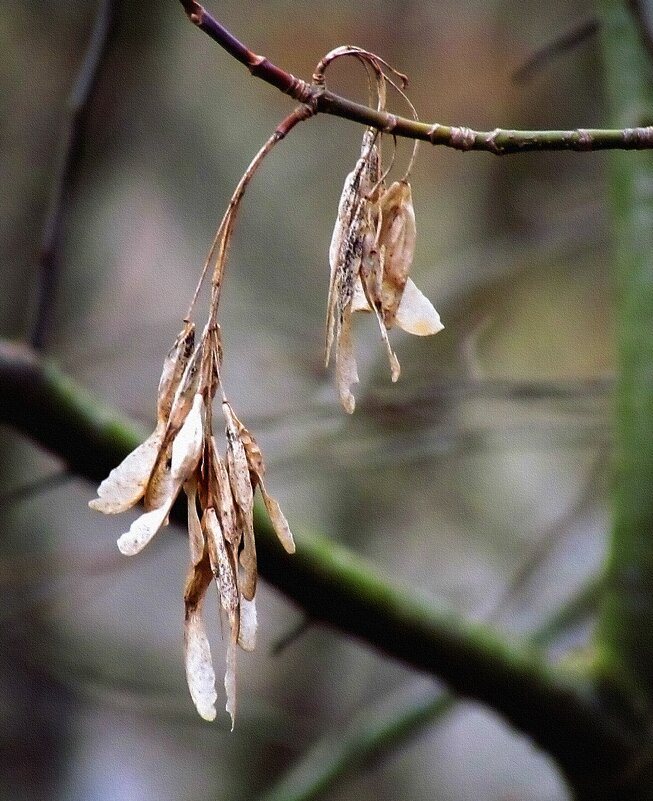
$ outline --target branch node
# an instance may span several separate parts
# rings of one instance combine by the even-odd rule
[[[385,121],[383,126],[382,131],[386,133],[392,133],[397,125],[397,116],[387,112]]]
[[[313,114],[317,113],[318,96],[323,92],[323,87],[317,87],[301,79],[297,78],[291,74],[291,83],[286,93],[302,104],[310,106],[313,110]]]
[[[504,149],[496,142],[497,138],[503,131],[499,128],[495,128],[487,137],[485,141],[487,146],[488,150],[496,155],[504,155]]]
[[[438,123],[434,123],[428,130],[426,135],[428,140],[433,144],[437,143],[436,142],[437,136],[439,130],[442,126]]]
[[[653,142],[653,126],[650,126],[642,128],[626,128],[623,132],[623,142],[626,147],[634,149],[640,149],[650,147]]]
[[[450,143],[452,147],[464,151],[468,151],[472,149],[476,140],[476,133],[471,129],[467,127],[452,127],[450,133]]]
[[[585,129],[578,129],[577,134],[577,149],[581,151],[588,151],[593,149],[593,144],[592,137],[589,131]]]

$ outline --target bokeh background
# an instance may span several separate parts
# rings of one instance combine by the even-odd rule
[[[221,310],[225,350],[224,382],[238,416],[255,432],[268,463],[268,483],[293,525],[322,531],[373,560],[397,581],[429,593],[443,605],[520,635],[531,632],[578,592],[601,564],[607,520],[605,502],[610,446],[610,390],[613,359],[606,157],[600,154],[527,154],[503,158],[421,147],[412,180],[419,238],[412,277],[440,311],[446,330],[434,338],[393,337],[403,377],[393,386],[372,318],[355,321],[360,383],[353,418],[339,409],[333,378],[322,366],[329,242],[344,177],[358,157],[361,129],[325,115],[300,126],[269,157],[248,191],[233,244]],[[130,518],[104,519],[86,509],[94,487],[63,474],[59,463],[10,431],[0,428],[0,798],[62,801],[255,799],[317,741],[396,697],[430,693],[432,681],[333,631],[311,624],[277,653],[277,644],[302,624],[302,612],[263,583],[260,593],[258,651],[240,658],[239,718],[232,734],[225,713],[211,726],[198,719],[185,687],[181,643],[187,545],[177,531],[167,530],[140,556],[126,560],[114,546]],[[179,329],[214,230],[240,174],[292,102],[248,73],[187,21],[178,1],[120,2],[116,33],[97,88],[65,219],[61,275],[46,352],[91,391],[147,427],[151,424],[162,359]],[[595,35],[548,63],[524,84],[511,76],[541,46],[592,18],[593,6],[583,1],[297,2],[218,2],[206,4],[240,39],[298,76],[309,78],[319,57],[339,44],[356,44],[376,52],[410,76],[409,93],[423,120],[474,127],[568,128],[605,126],[599,43]],[[28,0],[0,5],[0,333],[24,340],[33,321],[39,245],[67,102],[97,11],[96,1]],[[562,801],[569,798],[554,765],[489,710],[460,702],[444,717],[326,792],[325,799],[466,801]],[[329,73],[330,87],[362,101],[367,97],[363,69],[354,61],[336,64]],[[551,657],[581,660],[591,621],[565,633]],[[215,602],[207,607],[218,674],[224,657]],[[398,144],[398,169],[410,159],[410,143]],[[406,114],[404,102],[392,97],[392,109]]]

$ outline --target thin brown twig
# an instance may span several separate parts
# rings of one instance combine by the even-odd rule
[[[298,101],[315,109],[315,113],[326,113],[363,124],[392,135],[425,141],[463,151],[482,151],[497,155],[504,155],[535,151],[589,151],[611,149],[637,150],[653,148],[653,126],[621,129],[580,129],[561,131],[525,131],[496,128],[491,131],[477,131],[465,126],[453,126],[436,123],[423,123],[365,106],[335,94],[319,83],[308,83],[277,66],[264,57],[255,53],[236,38],[201,5],[193,0],[180,0],[190,20],[238,61],[246,66],[253,76],[260,78]]]
[[[565,32],[531,54],[523,64],[513,72],[512,80],[516,83],[525,83],[531,80],[535,74],[557,57],[586,41],[598,32],[600,24],[597,18],[592,17],[582,23],[576,24],[572,29]]]
[[[83,135],[102,63],[108,51],[115,25],[118,0],[101,0],[85,56],[68,99],[66,120],[62,130],[59,158],[42,236],[37,270],[38,280],[35,314],[30,333],[30,344],[36,349],[44,349],[51,326],[54,303],[60,278],[59,254],[63,232],[63,226],[72,183],[81,157]]]

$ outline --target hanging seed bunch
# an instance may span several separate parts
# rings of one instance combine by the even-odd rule
[[[251,650],[255,647],[257,564],[254,530],[254,494],[258,489],[279,540],[289,554],[296,549],[286,518],[264,484],[264,461],[254,437],[239,420],[227,398],[221,378],[222,349],[218,310],[229,244],[244,192],[268,152],[298,123],[315,114],[315,107],[302,104],[283,120],[252,161],[237,186],[218,229],[181,330],[165,360],[158,390],[156,427],[150,436],[120,463],[100,485],[90,508],[108,514],[118,514],[143,501],[144,511],[118,540],[118,547],[125,556],[139,553],[168,521],[174,503],[182,493],[186,496],[190,565],[184,594],[185,612],[184,645],[186,674],[191,697],[200,715],[210,721],[216,717],[215,675],[202,615],[203,604],[210,584],[216,584],[223,623],[228,635],[225,679],[226,709],[235,723],[237,649]],[[393,382],[399,375],[399,363],[389,343],[387,331],[395,325],[417,335],[434,334],[442,328],[437,312],[408,277],[415,245],[415,222],[408,175],[386,187],[381,157],[381,134],[370,128],[364,132],[360,159],[345,181],[329,255],[331,270],[327,315],[326,362],[334,346],[339,399],[349,413],[355,408],[351,387],[358,379],[351,338],[351,314],[359,310],[375,314],[389,358]],[[317,66],[313,81],[324,84],[324,70],[333,59],[352,54],[366,65],[379,109],[384,109],[387,83],[406,97],[394,79],[406,80],[385,62],[367,51],[349,47],[333,50]],[[213,265],[209,315],[198,343],[192,313],[209,266]],[[220,407],[220,436],[214,436],[214,406]]]
[[[156,427],[151,435],[119,464],[100,485],[90,508],[108,514],[122,513],[142,500],[145,510],[118,540],[118,547],[125,556],[139,553],[162,527],[167,525],[173,504],[182,492],[186,495],[190,558],[190,567],[184,594],[185,612],[184,645],[186,674],[191,697],[201,717],[213,721],[217,696],[210,648],[201,615],[207,589],[215,582],[228,639],[225,676],[226,708],[234,724],[236,709],[236,677],[237,649],[254,650],[257,624],[256,615],[257,560],[254,533],[254,493],[258,489],[281,544],[290,554],[296,550],[291,532],[277,501],[268,494],[264,481],[264,460],[254,437],[240,421],[228,401],[221,380],[222,347],[217,315],[228,244],[242,195],[258,164],[277,140],[278,130],[259,152],[238,185],[219,228],[181,332],[165,360],[158,390]],[[215,257],[209,317],[199,342],[195,344],[195,326],[190,317],[208,266]],[[218,403],[220,407],[219,437],[214,436],[213,410]]]
[[[443,329],[438,313],[409,277],[415,249],[416,227],[409,176],[417,145],[405,176],[386,187],[387,172],[382,171],[381,148],[382,133],[370,128],[364,131],[360,157],[345,181],[329,251],[330,281],[327,310],[325,361],[327,367],[335,344],[335,361],[336,381],[341,404],[348,413],[354,412],[355,400],[350,387],[359,380],[353,349],[351,316],[356,311],[371,312],[375,315],[388,356],[392,380],[397,381],[401,367],[389,341],[388,330],[396,326],[410,333],[422,336],[436,333]],[[412,105],[393,78],[399,78],[405,85],[405,78],[376,56],[358,48],[345,47],[335,50],[323,59],[315,73],[319,81],[327,65],[336,58],[351,54],[368,66],[375,79],[378,109],[385,110],[386,84],[390,84]]]

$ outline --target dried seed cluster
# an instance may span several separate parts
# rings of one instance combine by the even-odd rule
[[[235,190],[212,245],[183,328],[165,360],[158,390],[157,423],[151,435],[119,464],[100,485],[90,508],[109,514],[121,513],[143,500],[144,511],[118,540],[119,550],[126,555],[138,554],[169,520],[171,509],[183,489],[186,498],[190,556],[190,568],[184,593],[185,611],[184,648],[188,686],[199,715],[208,720],[215,719],[216,688],[210,650],[201,611],[209,585],[215,580],[223,617],[229,631],[225,672],[226,708],[234,723],[236,708],[236,649],[253,650],[256,634],[257,557],[254,535],[254,493],[258,489],[281,544],[289,554],[296,550],[291,532],[278,503],[268,494],[264,482],[264,461],[253,436],[237,418],[225,394],[220,375],[222,352],[218,313],[225,264],[235,220],[245,190],[266,155],[295,125],[315,112],[303,105],[282,121],[248,167]],[[442,328],[437,312],[408,277],[415,247],[415,221],[408,175],[386,187],[380,151],[381,135],[369,128],[364,133],[360,159],[345,181],[329,253],[331,272],[327,314],[326,363],[334,347],[339,398],[348,413],[355,409],[351,387],[358,379],[352,344],[351,313],[358,311],[374,312],[388,353],[393,382],[399,377],[399,363],[389,343],[387,330],[395,326],[418,335],[434,334]],[[315,82],[324,81],[324,69],[335,59],[350,54],[363,62],[376,82],[377,107],[384,108],[387,82],[404,95],[394,78],[405,79],[379,58],[357,47],[332,50],[316,67]],[[209,318],[197,345],[190,315],[212,260],[213,269]],[[224,444],[220,446],[213,435],[213,409],[217,395],[224,421]]]
[[[397,381],[401,367],[389,341],[387,331],[396,326],[410,333],[422,336],[436,333],[443,329],[438,313],[409,277],[415,249],[416,225],[408,174],[386,188],[381,162],[380,146],[382,134],[371,128],[364,132],[360,158],[345,180],[329,251],[330,281],[327,309],[325,361],[327,367],[335,343],[336,380],[341,404],[349,414],[356,408],[351,386],[358,381],[357,367],[353,351],[351,314],[362,310],[374,313],[388,354],[392,380]],[[340,48],[334,56],[354,55],[372,67],[377,80],[378,107],[383,108],[385,101],[385,83],[395,84],[383,71],[385,64],[372,54],[357,48]]]
[[[184,594],[185,610],[184,647],[187,679],[191,695],[199,714],[208,721],[215,718],[216,689],[210,649],[201,614],[204,598],[213,579],[216,583],[221,605],[229,630],[225,683],[227,705],[233,724],[236,708],[236,649],[253,650],[255,643],[257,566],[253,516],[254,492],[258,487],[279,540],[290,554],[295,548],[290,528],[276,500],[268,494],[263,479],[265,466],[255,439],[236,416],[222,389],[219,372],[221,351],[218,327],[207,326],[199,344],[194,346],[195,326],[187,322],[165,361],[158,391],[157,424],[153,433],[118,465],[98,487],[98,498],[89,502],[92,509],[109,514],[123,512],[143,499],[145,510],[118,540],[119,550],[126,555],[138,554],[167,522],[173,504],[183,489],[187,499],[191,565]],[[212,406],[216,390],[220,389],[226,448],[222,455],[212,431]]]

